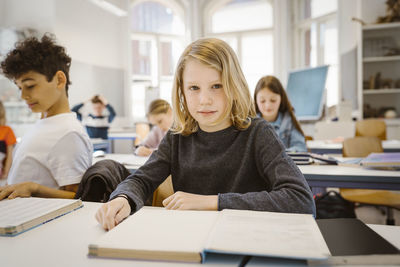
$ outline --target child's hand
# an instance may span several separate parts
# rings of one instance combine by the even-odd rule
[[[163,204],[166,209],[192,210],[218,210],[218,195],[201,195],[182,192],[178,191],[164,200]]]
[[[29,197],[35,194],[37,190],[38,186],[38,184],[31,182],[24,182],[22,183],[15,184],[11,185],[7,185],[2,187],[0,187],[0,200],[4,199],[4,198],[8,197],[8,199],[13,199],[17,197]]]
[[[97,220],[105,230],[110,230],[113,228],[129,215],[131,211],[131,208],[127,199],[123,197],[117,197],[111,201],[104,204],[101,207],[97,212],[95,216]]]
[[[144,146],[139,146],[136,151],[136,154],[139,156],[149,156],[153,151],[153,150]]]

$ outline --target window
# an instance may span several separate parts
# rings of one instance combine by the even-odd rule
[[[211,1],[204,11],[205,32],[207,36],[219,38],[227,42],[235,51],[237,55],[251,92],[253,94],[257,81],[263,76],[273,74],[274,70],[273,23],[273,10],[272,1],[264,0],[234,0],[228,1]],[[237,22],[240,18],[240,23]]]
[[[174,69],[178,59],[184,48],[184,41],[185,27],[183,21],[183,9],[173,1],[168,1],[160,0],[158,1],[142,1],[135,3],[131,6],[130,13],[132,69],[132,84],[131,88],[132,102],[132,114],[133,118],[140,119],[145,117],[146,109],[150,101],[156,98],[163,98],[171,103],[171,97]]]
[[[295,30],[294,43],[295,54],[296,58],[294,68],[314,67],[322,65],[329,65],[329,69],[326,86],[327,88],[327,106],[337,105],[339,99],[338,76],[338,44],[337,21],[336,11],[337,11],[337,0],[297,0],[294,10],[295,14],[293,24]]]

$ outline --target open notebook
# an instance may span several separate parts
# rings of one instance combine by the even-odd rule
[[[52,199],[29,197],[31,198],[18,198],[10,200],[7,199],[0,201],[0,235],[7,236],[14,236],[53,219],[83,206],[81,200],[71,199]]]
[[[235,210],[211,211],[189,211],[167,210],[163,208],[144,207],[112,230],[106,233],[99,239],[89,244],[89,255],[101,257],[194,262],[204,261],[207,253],[268,256],[301,259],[326,259],[330,254],[328,248],[312,215]]]

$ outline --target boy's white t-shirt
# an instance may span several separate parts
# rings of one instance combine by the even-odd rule
[[[62,186],[80,183],[84,173],[92,164],[92,144],[85,130],[77,118],[75,112],[64,113],[40,120],[22,137],[22,141],[18,143],[14,152],[12,165],[8,177],[8,184],[14,184],[29,181],[57,189]]]

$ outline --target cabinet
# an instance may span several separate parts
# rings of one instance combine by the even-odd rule
[[[393,138],[400,139],[400,43],[400,23],[388,23],[382,24],[370,25],[361,27],[361,34],[359,35],[358,58],[358,100],[361,118],[385,118],[385,113],[389,110],[393,110],[392,115],[396,114],[395,118],[385,119],[388,127],[388,138]]]
[[[386,110],[395,110],[397,119],[400,119],[400,23],[389,23],[385,24],[380,24],[365,26],[361,28],[358,56],[358,94],[362,118],[375,117],[384,117]]]

